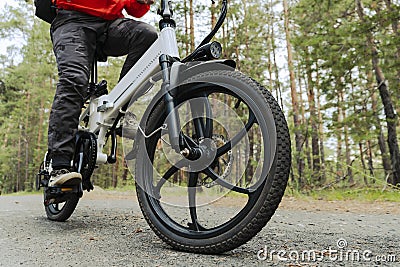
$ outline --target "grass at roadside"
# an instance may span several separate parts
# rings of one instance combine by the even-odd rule
[[[38,191],[34,190],[35,191],[22,191],[13,193],[5,194],[1,194],[0,196],[17,196],[34,195],[39,195],[43,194],[42,190]]]
[[[301,192],[288,187],[286,191],[285,195],[297,198],[309,198],[319,200],[353,200],[370,202],[377,201],[400,202],[400,190],[393,189],[389,189],[383,190],[379,188],[362,188],[346,189],[342,188],[336,189],[312,190],[305,191]]]

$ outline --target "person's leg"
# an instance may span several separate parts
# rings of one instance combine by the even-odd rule
[[[146,23],[125,18],[123,19],[117,19],[110,24],[108,28],[106,41],[103,46],[103,53],[108,56],[117,56],[128,55],[126,59],[120,74],[120,80],[124,76],[146,51],[157,38],[158,35],[154,27]]]
[[[52,164],[53,170],[70,169],[75,146],[75,140],[78,127],[78,122],[87,88],[90,72],[90,67],[93,59],[96,43],[96,32],[84,26],[79,22],[72,22],[69,20],[62,21],[63,15],[52,27],[51,32],[54,52],[56,57],[58,67],[59,79],[49,119],[48,140],[48,149]]]

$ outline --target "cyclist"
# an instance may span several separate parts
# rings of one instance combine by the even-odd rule
[[[143,22],[124,17],[123,10],[128,14],[138,18],[143,16],[149,9],[154,0],[98,0],[94,1],[80,0],[56,0],[57,15],[51,25],[51,37],[58,68],[59,79],[49,119],[48,140],[48,149],[49,155],[52,160],[52,170],[49,186],[61,185],[65,184],[72,185],[79,184],[82,178],[79,173],[71,171],[71,161],[73,155],[79,117],[88,86],[90,71],[95,53],[105,56],[118,56],[127,55],[126,59],[120,74],[120,79],[124,76],[157,38],[157,32],[153,27]]]

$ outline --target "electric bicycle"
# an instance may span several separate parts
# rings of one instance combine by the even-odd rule
[[[71,165],[74,170],[82,174],[82,183],[78,186],[48,186],[52,162],[45,156],[37,177],[37,188],[44,187],[44,206],[49,220],[64,221],[70,217],[84,191],[90,191],[94,188],[91,179],[94,169],[103,164],[116,163],[117,136],[122,136],[125,160],[135,180],[137,197],[144,217],[154,232],[164,241],[175,249],[191,252],[216,254],[231,250],[247,242],[263,228],[277,209],[285,190],[291,165],[291,148],[289,132],[284,114],[276,101],[269,91],[253,79],[236,70],[235,61],[221,58],[222,46],[212,39],[220,28],[227,14],[227,0],[222,0],[221,13],[214,28],[191,54],[182,60],[179,56],[171,1],[162,0],[158,13],[161,17],[159,24],[160,31],[158,39],[109,93],[105,81],[97,83],[97,67],[94,63],[87,101],[80,117],[79,131],[76,137],[76,149]],[[111,151],[104,151],[107,139],[111,144]]]

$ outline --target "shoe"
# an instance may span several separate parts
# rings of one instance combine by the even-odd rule
[[[51,175],[48,185],[50,187],[54,186],[69,185],[78,185],[82,182],[82,177],[80,173],[74,172],[70,172],[70,171],[66,169],[63,169],[59,170],[53,170],[50,175]]]

